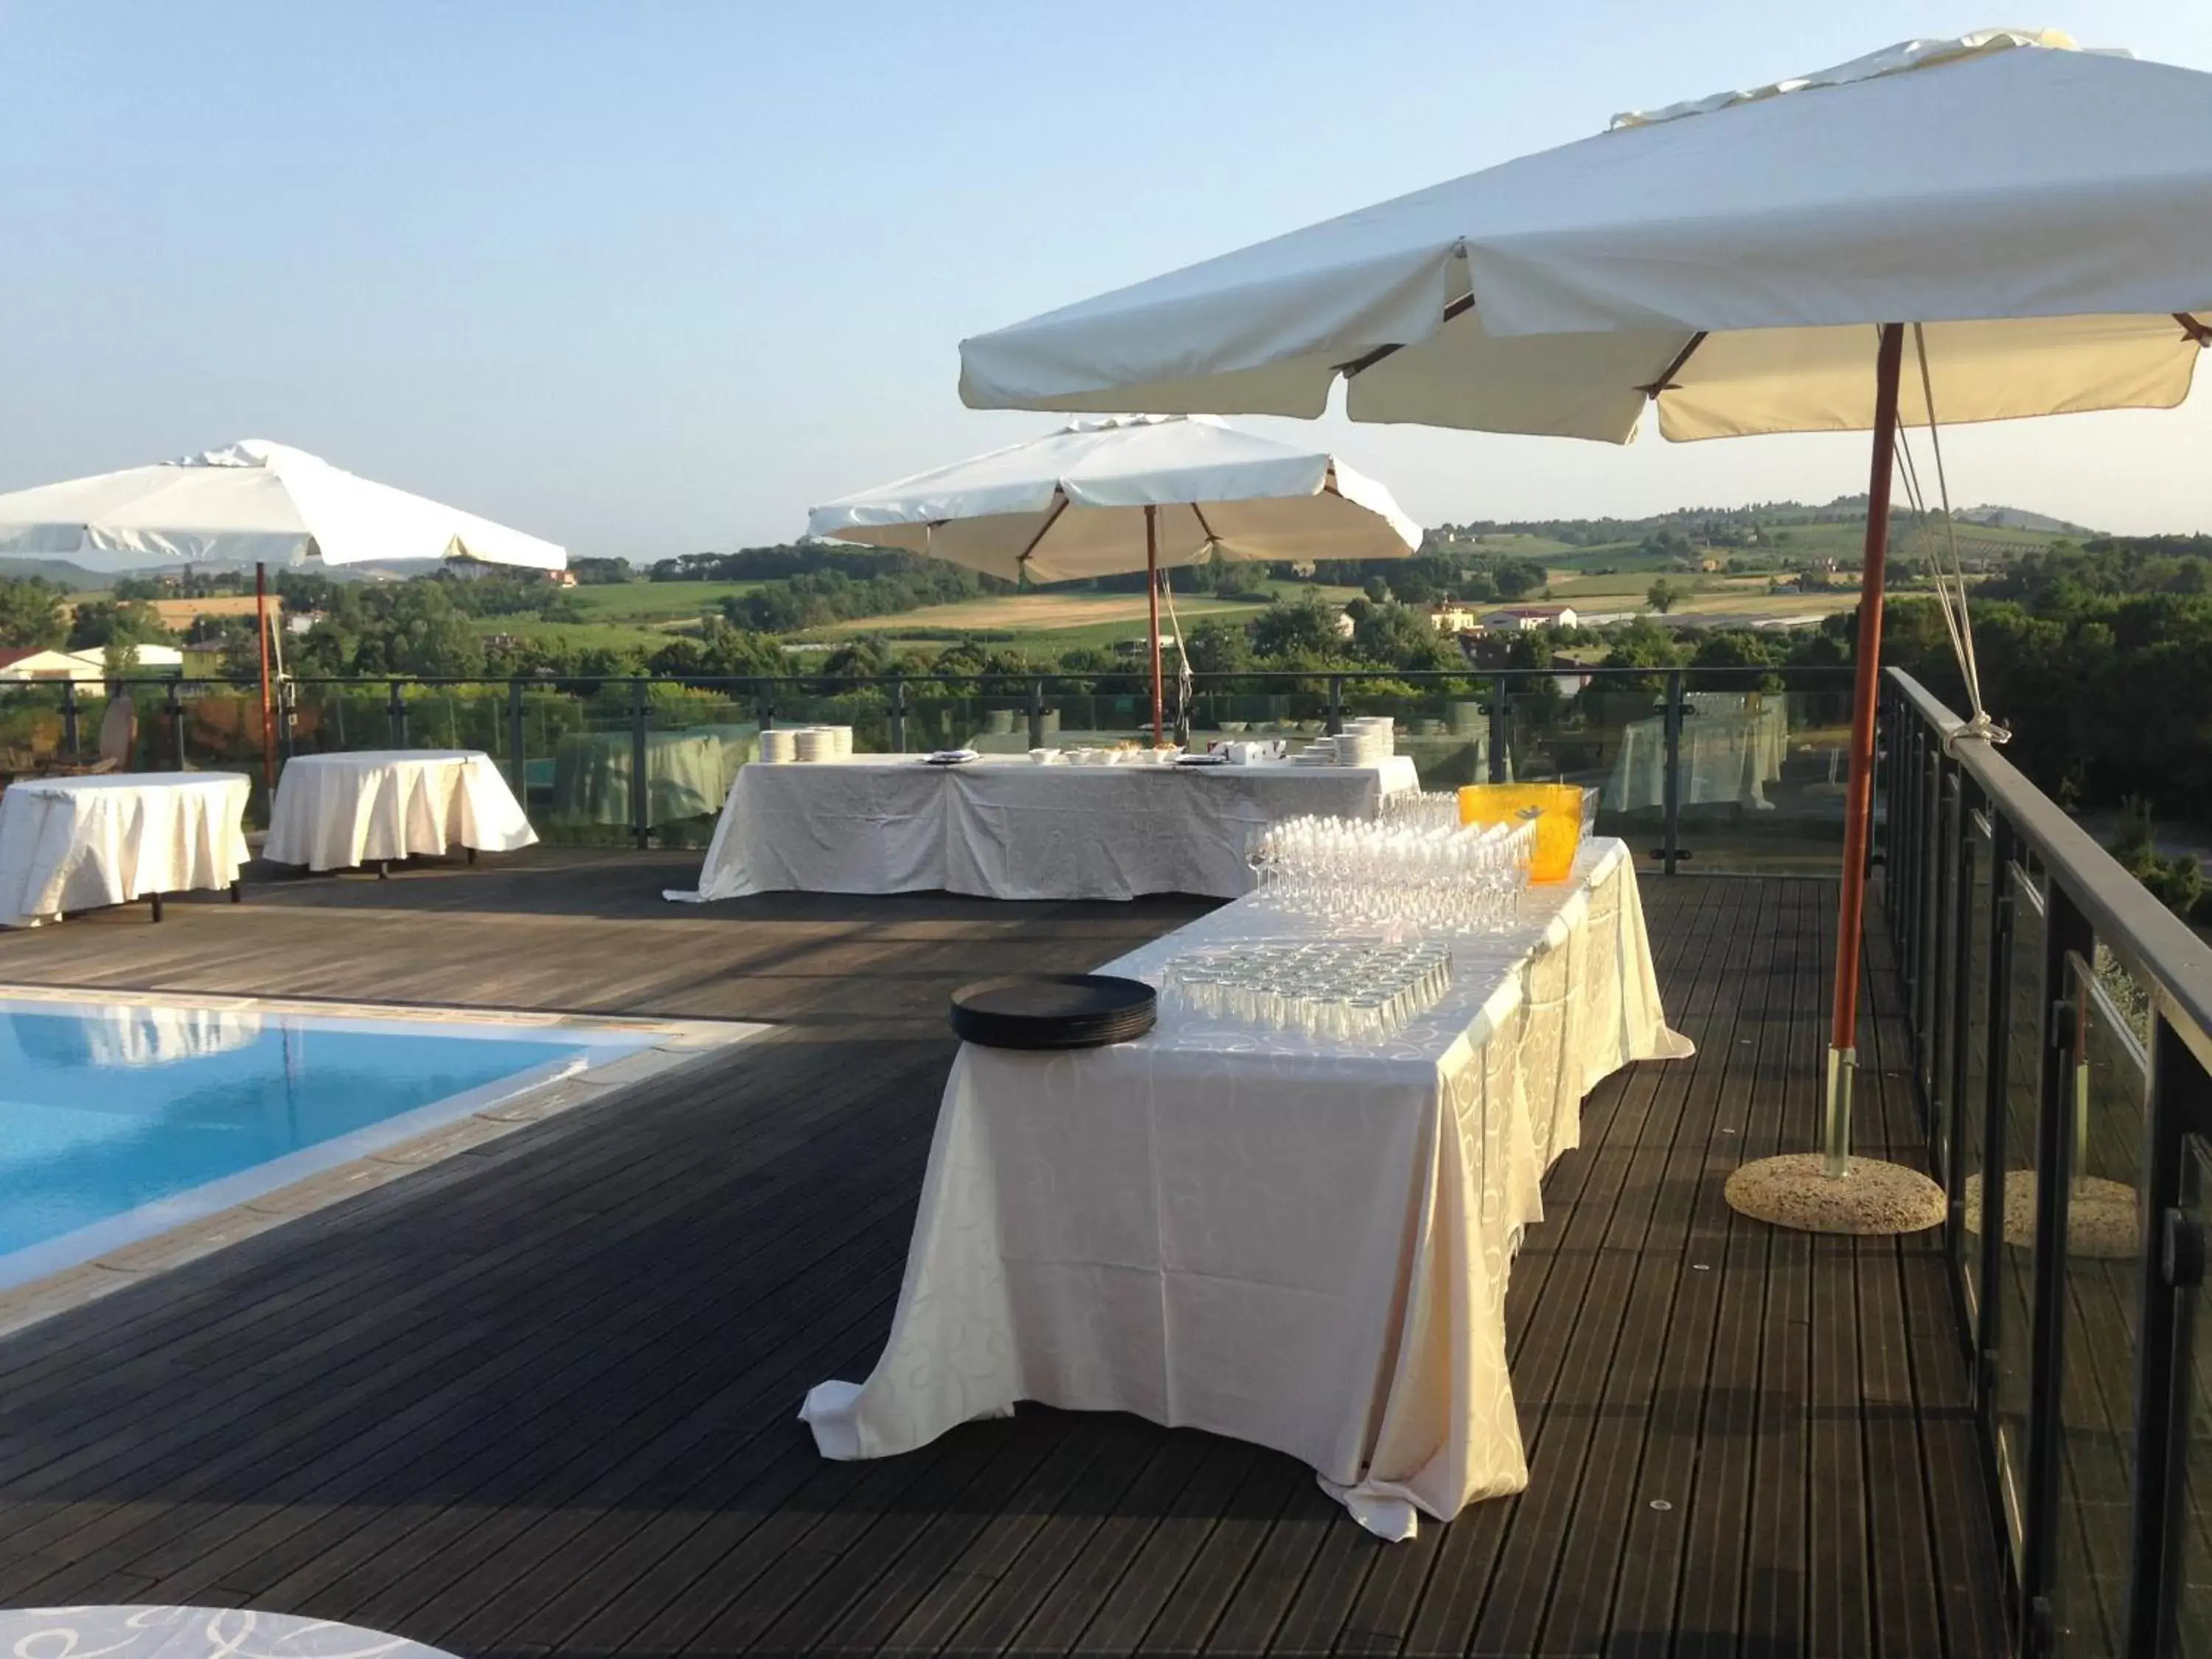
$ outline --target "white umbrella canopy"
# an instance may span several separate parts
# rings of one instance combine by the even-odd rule
[[[292,565],[316,559],[328,566],[458,556],[546,571],[567,567],[564,548],[481,518],[347,472],[306,452],[261,440],[245,440],[223,448],[170,461],[0,495],[0,555],[62,558],[111,574],[179,561],[222,560]]]
[[[1209,416],[1127,416],[1075,422],[1059,432],[816,507],[809,516],[810,534],[925,553],[991,575],[1045,583],[1224,560],[1383,559],[1410,556],[1423,536],[1384,488],[1327,453],[1244,433]]]
[[[1648,403],[1668,439],[1869,428],[1876,414],[1868,324],[1921,321],[1940,418],[1952,422],[2182,402],[2212,313],[2212,75],[2078,49],[2056,33],[1995,30],[1948,41],[1911,41],[1819,75],[1616,120],[1611,131],[1348,215],[963,343],[962,397],[970,406],[1064,410],[1118,408],[1317,416],[1341,377],[1350,418],[1629,441]],[[1916,374],[1900,397],[1902,419],[1928,418]]]
[[[2076,49],[2056,33],[1992,30],[1950,40],[1910,41],[1814,76],[1615,119],[1607,133],[1462,178],[963,343],[962,397],[972,406],[1077,410],[1105,406],[1316,416],[1341,378],[1350,418],[1629,441],[1650,403],[1667,439],[1863,428],[1874,430],[1821,1174],[1847,1173],[1888,503],[1899,422],[1966,422],[2183,402],[2212,325],[2212,75]],[[1873,1200],[1882,1182],[1829,1180],[1816,1199],[1790,1167],[1742,1206],[1753,1213],[1846,1231],[1897,1231],[1896,1206]],[[1911,1188],[1916,1226],[1942,1220],[1942,1192],[1911,1172],[1880,1165]],[[1964,650],[1977,734],[1990,732]],[[1910,324],[1916,372],[1903,368]]]

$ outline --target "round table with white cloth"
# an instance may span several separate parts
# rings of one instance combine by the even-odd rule
[[[237,1608],[144,1605],[107,1605],[0,1611],[0,1655],[31,1659],[452,1659],[444,1651],[399,1637],[325,1620]]]
[[[250,856],[242,825],[252,784],[246,775],[228,773],[154,773],[22,780],[0,792],[0,927],[25,927],[58,919],[63,914],[184,891],[230,888]]]
[[[538,837],[498,768],[481,751],[425,750],[351,752],[296,756],[286,763],[270,811],[270,825],[262,855],[271,862],[307,866],[315,871],[349,868],[417,856],[439,856],[454,848],[506,853],[536,844]]]

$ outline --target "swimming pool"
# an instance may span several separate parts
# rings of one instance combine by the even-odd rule
[[[255,1002],[75,1001],[0,996],[0,1288],[23,1284],[468,1117],[527,1090],[621,1060],[656,1045],[665,1034],[653,1029],[520,1020],[327,1015]]]

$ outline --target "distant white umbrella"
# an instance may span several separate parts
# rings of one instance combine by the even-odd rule
[[[377,562],[460,557],[549,571],[564,569],[568,556],[562,547],[433,501],[359,477],[301,450],[260,440],[246,440],[203,454],[0,495],[0,556],[61,558],[95,571],[126,572],[181,562],[254,562],[260,644],[264,771],[274,780],[274,733],[270,707],[265,568],[268,564],[341,566]]]
[[[465,512],[347,472],[304,451],[259,440],[247,440],[206,453],[0,495],[0,555],[64,558],[96,570],[127,572],[185,560],[338,566],[377,562],[460,557],[545,570],[564,569],[568,556],[562,547]]]
[[[1383,487],[1324,452],[1256,436],[1207,416],[1140,415],[1080,420],[1055,433],[815,507],[809,517],[810,534],[928,554],[997,577],[1042,583],[1147,571],[1155,738],[1163,729],[1158,642],[1158,572],[1164,568],[1220,561],[1375,560],[1408,557],[1423,537]]]
[[[2057,33],[1995,30],[1948,40],[1913,40],[1820,74],[1615,119],[1610,131],[1376,205],[963,343],[962,397],[974,407],[1079,410],[1105,407],[1318,416],[1340,380],[1350,418],[1627,441],[1650,404],[1668,439],[1872,428],[1874,435],[1824,1145],[1826,1173],[1846,1173],[1887,512],[1898,426],[2180,404],[2212,325],[2212,75],[2078,49]],[[1966,650],[1974,734],[1989,732]],[[1844,1182],[1820,1197],[1854,1224]],[[1941,1218],[1940,1194],[1927,1188],[1928,1220]],[[1917,362],[1903,372],[1909,325]]]

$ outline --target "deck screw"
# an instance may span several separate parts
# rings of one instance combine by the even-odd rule
[[[1650,1500],[1649,1507],[1653,1510],[1662,1512],[1670,1512],[1674,1507],[1670,1501],[1662,1498]]]
[[[1733,1135],[1738,1132],[1733,1127],[1723,1127],[1719,1131],[1723,1135]]]
[[[1710,1271],[1710,1264],[1698,1263],[1692,1265],[1692,1270],[1701,1272]]]

